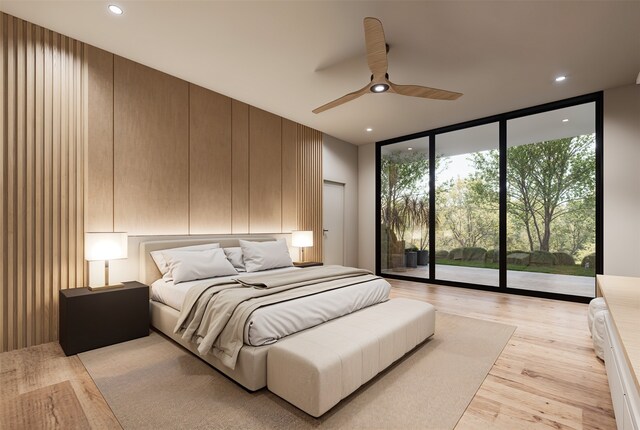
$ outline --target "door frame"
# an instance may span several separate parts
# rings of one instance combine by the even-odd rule
[[[324,209],[324,197],[327,193],[324,193],[324,186],[327,184],[341,186],[343,191],[342,197],[343,197],[342,223],[343,229],[342,241],[343,259],[343,266],[347,256],[346,253],[347,253],[345,229],[346,213],[346,199],[345,201],[346,193],[346,183],[338,181],[327,179],[323,179],[323,211]],[[323,240],[323,253],[327,251],[324,245],[324,229],[325,231],[324,220],[325,218],[323,214],[323,224],[322,228],[323,230],[322,234]],[[323,262],[325,258],[324,253],[323,255]]]

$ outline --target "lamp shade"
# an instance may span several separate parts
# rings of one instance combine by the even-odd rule
[[[128,248],[127,233],[121,232],[90,232],[85,234],[85,260],[91,261],[123,259],[128,257]]]
[[[292,246],[297,247],[313,247],[313,231],[292,231]]]

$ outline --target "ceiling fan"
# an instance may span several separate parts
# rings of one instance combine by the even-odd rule
[[[388,50],[381,21],[376,18],[366,17],[364,20],[365,40],[367,53],[367,62],[372,74],[370,83],[359,90],[348,94],[315,109],[312,112],[317,114],[355,99],[369,92],[376,93],[381,93],[388,92],[408,96],[442,100],[455,100],[462,96],[462,93],[415,85],[398,85],[389,81],[387,72],[388,66],[387,54]]]

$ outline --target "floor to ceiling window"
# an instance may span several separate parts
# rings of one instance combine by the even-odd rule
[[[601,207],[602,95],[598,93],[553,103],[378,143],[378,272],[386,276],[517,293],[584,301],[595,296],[595,274],[600,273],[602,262],[600,251],[602,240]]]
[[[408,140],[396,144],[384,146],[381,150],[380,161],[380,198],[382,223],[380,225],[381,244],[380,249],[381,271],[387,273],[415,274],[415,276],[429,278],[429,214],[429,138],[422,139]]]
[[[593,102],[514,119],[507,121],[507,242],[507,288],[543,291],[581,296],[593,297],[596,268],[596,167],[595,102]]]
[[[489,188],[494,178],[486,172],[486,160],[499,151],[499,131],[497,122],[468,128],[436,135],[436,162],[437,168],[435,173],[436,187],[436,260],[435,279],[462,282],[499,287],[499,200],[498,195]]]

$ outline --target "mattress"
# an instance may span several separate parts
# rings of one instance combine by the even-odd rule
[[[382,278],[370,281],[309,296],[265,306],[255,310],[247,320],[244,330],[244,344],[252,346],[259,346],[271,344],[281,338],[364,308],[387,300],[390,292],[390,284]],[[161,280],[152,283],[151,296],[152,300],[165,304],[179,311],[188,290],[193,287],[212,280],[202,280],[175,284]],[[286,271],[301,270],[297,268],[286,268],[267,271],[270,273],[280,273]]]

